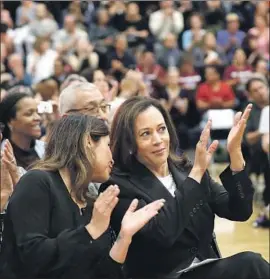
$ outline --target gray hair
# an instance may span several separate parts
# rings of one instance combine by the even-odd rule
[[[88,91],[89,92],[98,90],[98,89],[94,84],[87,82],[74,81],[61,92],[59,99],[59,107],[60,115],[62,116],[70,110],[74,109],[76,106],[77,98],[77,94],[80,92]]]

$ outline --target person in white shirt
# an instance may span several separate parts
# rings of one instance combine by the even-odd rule
[[[53,44],[55,49],[64,54],[69,55],[73,53],[75,49],[77,41],[80,39],[88,39],[88,34],[84,31],[76,27],[76,20],[74,16],[69,14],[65,16],[64,23],[64,28],[57,31],[53,37]]]
[[[164,40],[167,36],[170,32],[171,33],[177,36],[178,36],[183,29],[184,27],[184,21],[182,13],[174,9],[173,5],[173,1],[169,0],[167,1],[161,1],[160,3],[160,7],[161,9],[151,14],[149,22],[149,27],[152,33],[160,42]]]
[[[54,74],[54,63],[56,59],[58,56],[57,52],[51,49],[50,49],[48,40],[45,38],[37,38],[34,44],[33,50],[27,57],[27,63],[26,72],[30,74],[32,77],[32,83],[35,84],[42,80],[47,78]]]
[[[263,109],[261,113],[260,121],[259,126],[259,131],[262,135],[262,148],[269,156],[269,105],[264,108]]]

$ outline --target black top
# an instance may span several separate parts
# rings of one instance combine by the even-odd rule
[[[108,229],[102,236],[94,241],[84,226],[90,222],[93,207],[89,204],[85,209],[82,215],[78,206],[72,199],[59,173],[37,170],[31,170],[24,175],[18,183],[9,203],[5,223],[2,260],[0,266],[4,267],[4,273],[0,278],[78,278],[82,279],[99,278],[123,278],[123,269],[121,265],[113,261],[109,256],[109,251],[112,245],[112,230]]]
[[[174,198],[159,180],[144,166],[134,159],[131,172],[126,172],[114,166],[111,179],[100,187],[101,192],[111,184],[117,184],[120,189],[119,201],[113,213],[111,221],[113,227],[117,232],[120,227],[122,218],[132,199],[137,198],[139,202],[138,208],[163,197],[166,201],[164,207],[160,210],[158,215],[149,221],[133,238],[126,261],[129,278],[159,278],[175,269],[180,270],[189,266],[196,257],[201,260],[217,257],[212,246],[212,238],[215,214],[221,217],[234,221],[245,221],[252,215],[253,187],[245,170],[233,175],[229,167],[220,176],[223,185],[213,181],[206,171],[200,184],[188,176],[190,170],[176,167],[173,163],[169,161],[169,167],[177,188]]]
[[[40,159],[35,149],[35,141],[32,142],[29,150],[24,150],[19,147],[14,143],[10,140],[16,160],[18,166],[25,168],[23,169],[28,169],[28,167]]]

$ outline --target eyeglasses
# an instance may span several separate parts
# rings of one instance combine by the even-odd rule
[[[0,123],[0,133],[2,133],[3,132],[5,128],[5,124],[1,122]]]
[[[67,111],[67,113],[77,112],[84,113],[90,115],[95,115],[99,113],[99,109],[100,110],[104,113],[108,113],[110,111],[111,107],[111,105],[106,103],[101,103],[103,104],[89,105],[88,107],[77,109],[72,109]]]

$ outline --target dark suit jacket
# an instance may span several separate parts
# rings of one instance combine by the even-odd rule
[[[115,262],[109,257],[109,253],[113,240],[112,231],[108,229],[103,235],[94,240],[86,230],[85,225],[88,224],[92,216],[92,205],[91,203],[85,208],[81,215],[79,208],[73,201],[59,173],[39,170],[30,170],[19,181],[10,200],[8,207],[4,225],[3,251],[1,251],[0,260],[0,278],[17,278],[21,279],[26,278],[60,278],[69,279],[110,278],[119,279],[124,278],[123,266]]]
[[[169,163],[169,167],[177,186],[174,198],[157,178],[142,164],[136,162],[131,173],[124,172],[115,167],[109,181],[101,186],[100,192],[113,183],[120,186],[120,200],[113,213],[112,220],[112,225],[116,231],[119,231],[122,218],[132,199],[137,198],[141,207],[157,199],[165,198],[166,202],[158,215],[154,218],[139,232],[134,236],[127,258],[127,268],[129,276],[145,278],[169,273],[176,268],[181,269],[189,266],[196,257],[202,260],[208,258],[215,258],[216,256],[211,245],[215,214],[221,217],[236,221],[245,221],[252,215],[253,187],[245,171],[241,171],[233,176],[229,167],[220,176],[223,186],[213,181],[207,172],[200,184],[188,176],[188,171],[177,168],[173,163]]]

